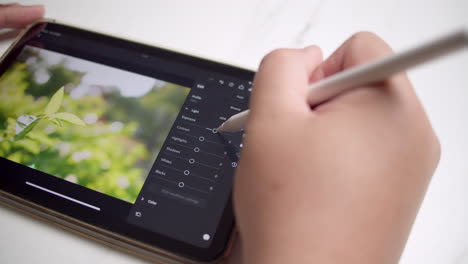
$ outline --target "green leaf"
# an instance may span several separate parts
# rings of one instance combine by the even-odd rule
[[[40,143],[34,140],[29,139],[29,135],[28,138],[25,138],[17,142],[15,147],[18,147],[34,155],[36,155],[40,153]],[[34,134],[34,133],[35,132],[31,133],[28,135]]]
[[[58,127],[61,127],[62,126],[60,122],[59,123],[59,119],[50,119],[51,122]]]
[[[45,115],[50,115],[56,113],[59,109],[62,103],[64,94],[64,87],[61,87],[52,97],[49,102],[44,112]]]
[[[18,117],[16,121],[15,132],[14,140],[19,140],[25,137],[37,124],[39,120],[41,120],[42,119],[31,115],[23,115],[19,117]]]
[[[23,154],[22,156],[21,152],[17,151],[18,152],[15,152],[6,157],[8,159],[15,162],[20,163],[21,163]]]
[[[87,125],[77,116],[71,113],[63,112],[59,113],[57,113],[50,116],[52,118],[56,118],[56,119],[68,122],[72,124],[83,126]]]
[[[62,127],[63,125],[63,124],[62,120],[58,118],[54,118],[54,119],[58,124],[59,127]]]

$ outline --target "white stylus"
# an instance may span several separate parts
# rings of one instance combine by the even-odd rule
[[[325,101],[347,90],[357,87],[385,80],[395,73],[401,72],[412,67],[461,49],[468,46],[468,30],[464,29],[454,33],[400,53],[396,54],[359,66],[357,66],[336,74],[316,83],[310,85],[307,97],[309,104],[313,106]],[[234,115],[224,122],[217,130],[221,132],[233,132],[243,130],[249,114],[249,109]]]

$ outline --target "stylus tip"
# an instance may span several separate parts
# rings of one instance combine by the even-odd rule
[[[225,122],[223,122],[216,130],[219,132],[224,132],[224,126]]]

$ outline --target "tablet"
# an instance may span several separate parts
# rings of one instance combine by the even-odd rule
[[[0,66],[0,193],[3,202],[90,236],[143,255],[179,262],[211,262],[226,254],[234,224],[231,200],[233,176],[242,146],[242,133],[217,133],[216,128],[232,115],[247,109],[254,72],[201,58],[110,36],[51,21],[42,21],[26,30],[3,57]]]

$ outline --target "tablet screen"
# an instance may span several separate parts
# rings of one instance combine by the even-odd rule
[[[1,91],[7,95],[2,98],[4,113],[1,118],[7,122],[1,131],[5,136],[5,143],[0,146],[0,155],[10,160],[130,203],[134,203],[149,172],[185,100],[190,88],[150,77],[56,52],[31,46],[25,46],[8,72],[3,75],[3,80],[16,82],[12,85],[6,82],[2,86]]]
[[[233,223],[230,200],[232,180],[242,146],[242,133],[217,133],[216,128],[230,116],[246,109],[251,88],[252,72],[164,50],[56,24],[44,23],[15,48],[0,66],[0,147],[1,165],[6,174],[1,181],[2,189],[80,220],[168,250],[199,259],[206,259],[218,254],[225,244]]]

